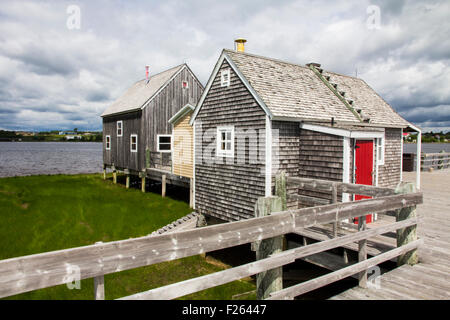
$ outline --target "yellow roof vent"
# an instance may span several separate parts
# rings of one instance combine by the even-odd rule
[[[245,42],[247,42],[247,40],[243,38],[239,38],[235,40],[236,50],[238,52],[245,52]]]

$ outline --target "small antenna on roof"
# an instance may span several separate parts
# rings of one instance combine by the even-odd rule
[[[356,67],[355,69],[355,76],[357,79],[358,75],[358,71]]]

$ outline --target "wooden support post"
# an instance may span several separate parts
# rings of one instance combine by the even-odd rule
[[[95,300],[105,300],[104,281],[104,275],[99,275],[101,276],[94,277],[94,296]],[[99,241],[101,242],[97,242],[94,244],[100,244],[103,242]]]
[[[130,174],[127,174],[126,177],[126,189],[129,189],[130,185]]]
[[[194,181],[194,179],[192,178],[190,178],[190,191],[189,202],[190,208],[193,208],[194,202],[193,195],[194,185],[193,187]]]
[[[338,191],[337,185],[338,184],[334,183],[332,185],[332,198],[331,203],[337,203],[337,199]],[[338,233],[338,222],[334,222],[333,225],[333,237],[337,237]]]
[[[161,180],[161,194],[163,198],[166,196],[166,175],[163,174]]]
[[[286,179],[286,175],[285,171],[280,172],[282,173],[276,175],[275,186],[275,195],[281,198],[282,206],[282,210],[280,211],[284,211],[287,210],[287,200]]]
[[[267,299],[271,293],[282,289],[282,266],[274,269],[262,272],[257,275],[257,299]],[[256,244],[256,259],[259,260],[281,252],[283,244],[283,239],[281,235],[276,237],[267,239],[260,241]],[[256,217],[260,217],[269,215],[273,212],[279,212],[282,208],[282,201],[280,197],[267,197],[263,198],[259,198],[255,206],[255,211]]]
[[[365,240],[360,240],[358,243],[358,262],[362,262],[366,260],[367,260],[367,239],[363,239]],[[365,271],[362,271],[358,274],[359,286],[363,288],[367,288],[367,270],[363,270]],[[364,231],[366,228],[366,217],[365,215],[358,217],[358,231]]]
[[[106,170],[106,166],[104,164],[103,169],[103,180],[106,180],[107,174]]]
[[[145,191],[146,183],[146,174],[145,172],[141,172],[140,171],[139,176],[141,179],[141,190],[144,194],[146,190]]]
[[[116,184],[117,184],[117,172],[114,168],[113,173],[113,183]]]
[[[417,240],[417,224],[412,226],[397,230],[397,247],[405,245],[416,240]],[[397,260],[397,263],[399,266],[405,264],[413,265],[418,263],[419,259],[418,256],[417,249],[413,250],[399,256]],[[417,217],[416,206],[404,208],[396,211],[396,221],[401,221],[406,219],[413,218]],[[416,189],[414,183],[408,183],[402,182],[396,188],[395,192],[399,194],[403,194],[416,192]]]

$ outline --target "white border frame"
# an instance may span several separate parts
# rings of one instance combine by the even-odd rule
[[[218,126],[216,130],[216,156],[219,157],[234,158],[234,149],[235,145],[234,143],[235,137],[235,133],[234,126]],[[221,141],[219,132],[225,130],[226,130],[226,131],[230,130],[231,132],[231,150],[229,151],[224,151],[220,150],[220,145]]]
[[[231,75],[230,68],[228,68],[226,69],[221,71],[220,80],[221,83],[221,87],[229,87],[231,82]],[[227,75],[227,81],[224,80],[225,75]]]
[[[123,120],[118,120],[120,121],[116,121],[116,133],[117,137],[123,137]],[[118,127],[119,123],[121,124],[120,131],[121,129],[121,133],[120,135],[118,134],[119,126]]]
[[[139,152],[138,151],[138,135],[136,134],[131,134],[130,137],[130,152],[135,153]],[[136,150],[133,150],[132,147],[133,143],[132,142],[132,138],[135,137],[136,137]]]
[[[171,134],[157,134],[157,152],[166,153],[171,153],[173,149],[173,135]],[[170,150],[160,150],[160,143],[159,138],[161,137],[170,137]],[[165,143],[163,144],[168,144],[166,143]]]
[[[110,135],[106,135],[105,138],[105,150],[109,150],[107,151],[111,150],[111,137]],[[108,145],[108,138],[109,140],[109,148]]]

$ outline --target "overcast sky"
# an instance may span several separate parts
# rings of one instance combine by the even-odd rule
[[[145,77],[145,64],[150,65],[150,74],[187,62],[204,86],[223,48],[234,48],[233,40],[238,37],[247,38],[246,52],[298,63],[318,62],[327,70],[361,77],[405,118],[427,130],[450,131],[450,1],[340,1],[285,1],[281,0],[229,1],[32,1],[2,0],[0,8],[0,129],[35,131],[53,129],[101,130],[101,113],[133,83]],[[78,7],[80,14],[79,26],[76,12]]]

